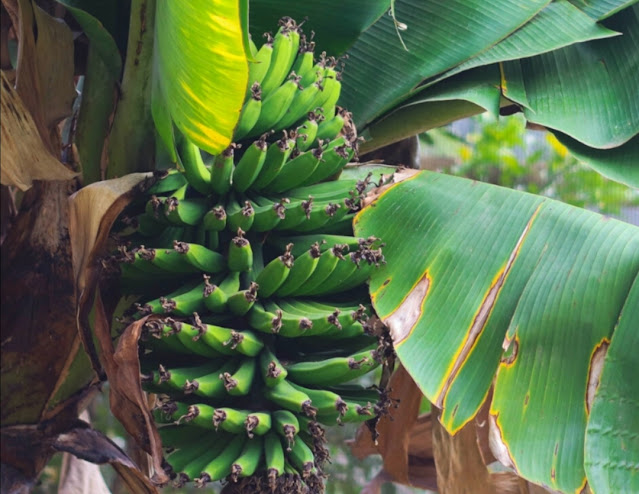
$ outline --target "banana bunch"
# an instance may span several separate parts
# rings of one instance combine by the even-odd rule
[[[342,168],[356,155],[357,135],[349,113],[335,105],[341,88],[335,60],[324,55],[315,61],[312,47],[293,20],[284,18],[276,35],[254,50],[246,101],[235,134],[235,143],[216,156],[207,157],[185,137],[178,138],[179,168],[159,173],[157,182],[128,210],[119,233],[121,244],[114,257],[120,265],[122,293],[138,299],[125,313],[128,321],[146,317],[140,349],[142,387],[157,396],[153,413],[166,452],[165,467],[179,487],[190,481],[200,486],[222,479],[235,486],[234,492],[324,492],[323,464],[328,460],[323,427],[370,420],[386,412],[390,402],[387,391],[350,383],[385,363],[394,352],[388,336],[379,326],[368,300],[366,283],[372,272],[385,262],[380,239],[352,237],[352,220],[371,181],[339,178]]]

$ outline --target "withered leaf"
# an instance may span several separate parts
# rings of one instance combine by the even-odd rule
[[[34,180],[69,180],[78,175],[58,161],[44,145],[33,118],[25,106],[22,100],[9,81],[3,70],[1,84],[2,127],[2,146],[0,174],[0,180],[2,184],[15,186],[24,191],[30,188]]]
[[[152,174],[137,173],[116,179],[94,183],[81,189],[70,197],[70,225],[69,230],[71,245],[74,277],[76,289],[76,320],[83,343],[97,372],[101,374],[101,367],[92,340],[88,317],[92,306],[101,266],[98,260],[105,250],[109,233],[114,221],[135,194],[138,186],[151,179]]]
[[[53,443],[53,448],[58,451],[68,452],[81,459],[96,464],[111,464],[125,482],[131,493],[138,494],[158,494],[157,489],[120,448],[102,433],[93,429],[86,423],[79,421],[75,427],[57,437]]]

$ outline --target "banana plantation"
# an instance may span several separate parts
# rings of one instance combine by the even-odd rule
[[[639,227],[553,198],[424,168],[415,136],[433,141],[448,124],[483,113],[500,122],[515,114],[562,152],[636,199],[639,187],[639,6],[634,0],[390,0],[301,2],[292,0],[2,0],[2,318],[1,493],[191,493],[198,487],[225,494],[318,494],[335,491],[338,464],[330,438],[339,430],[349,469],[373,456],[376,470],[355,480],[354,493],[411,492],[527,494],[556,493],[639,494]],[[126,432],[116,438],[90,418],[97,404]],[[469,157],[466,174],[482,181],[482,159]],[[494,137],[497,160],[509,143]],[[45,485],[43,472],[53,469],[57,481]],[[562,188],[555,175],[547,189]],[[531,166],[511,157],[511,166]]]

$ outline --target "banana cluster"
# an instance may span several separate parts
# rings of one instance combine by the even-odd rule
[[[277,34],[254,51],[248,96],[235,135],[235,143],[217,156],[207,157],[184,136],[177,139],[180,168],[163,172],[144,198],[131,206],[119,232],[121,243],[117,255],[123,292],[138,299],[125,315],[130,320],[147,316],[140,347],[143,388],[157,395],[153,412],[166,453],[165,465],[178,487],[193,481],[200,487],[223,478],[239,492],[323,492],[325,475],[321,467],[328,458],[322,426],[369,420],[387,411],[390,401],[385,390],[349,383],[375,369],[393,354],[391,342],[378,323],[369,304],[366,281],[384,261],[380,239],[352,237],[352,220],[371,184],[369,180],[338,178],[343,168],[356,155],[357,135],[349,113],[335,106],[341,89],[335,60],[324,56],[315,62],[312,41],[307,41],[294,21],[285,17]]]

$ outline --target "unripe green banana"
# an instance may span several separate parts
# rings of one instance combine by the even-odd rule
[[[221,313],[225,312],[228,296],[219,286],[210,283],[210,277],[205,275],[205,285],[203,291],[204,302],[208,310],[215,313]]]
[[[359,341],[357,338],[366,334],[366,327],[360,322],[356,322],[351,325],[342,328],[341,330],[338,328],[325,334],[324,336],[328,344],[336,345],[335,344],[334,340],[342,340]],[[361,347],[367,346],[367,343],[362,343]],[[347,345],[347,342],[342,343]],[[363,338],[361,341],[364,342]],[[366,336],[367,340],[368,336]]]
[[[254,83],[261,84],[268,71],[272,59],[273,47],[273,39],[271,35],[266,34],[267,40],[260,48],[256,54],[254,62],[249,62],[249,87],[247,90],[247,96],[250,94],[251,88]]]
[[[284,452],[280,438],[273,432],[269,432],[264,439],[264,462],[271,490],[274,490],[275,486],[276,478],[284,473],[284,467],[285,459]]]
[[[307,301],[297,298],[291,299],[281,299],[277,301],[277,307],[283,312],[282,325],[284,327],[288,319],[296,320],[296,318],[303,317],[307,318],[310,322],[310,326],[306,332],[305,336],[313,336],[330,332],[347,327],[354,323],[354,311],[358,307],[348,307],[341,309],[335,306],[323,305],[315,305],[311,300]],[[268,306],[272,312],[275,306]]]
[[[252,230],[256,232],[265,232],[273,229],[286,217],[286,209],[285,204],[289,204],[290,200],[287,198],[283,198],[276,202],[268,203],[262,206],[255,207],[255,212]]]
[[[253,438],[255,435],[262,436],[271,430],[272,424],[272,418],[270,412],[251,412],[245,421],[245,428],[249,438]]]
[[[295,140],[289,138],[287,131],[283,131],[283,137],[279,140],[269,145],[263,166],[257,178],[253,184],[252,188],[256,190],[260,190],[271,182],[278,174],[280,169],[288,159],[295,145]]]
[[[300,473],[303,479],[307,478],[311,473],[311,471],[314,467],[314,457],[313,452],[309,446],[302,440],[295,441],[287,455],[292,464]]]
[[[221,196],[227,194],[231,188],[231,184],[234,167],[234,150],[238,147],[232,142],[223,152],[216,156],[210,172],[211,176],[210,181],[211,190]]]
[[[283,17],[279,22],[280,26],[285,26],[290,31],[289,35],[291,39],[291,49],[289,57],[288,65],[290,71],[292,67],[297,58],[301,42],[301,37],[300,26],[290,17]]]
[[[313,273],[305,283],[300,287],[296,293],[299,295],[306,295],[311,294],[314,289],[322,284],[329,277],[339,261],[344,259],[343,252],[348,248],[343,244],[337,244],[321,254],[317,267],[313,272]]]
[[[208,208],[206,199],[186,199],[186,192],[189,185],[184,185],[173,192],[172,196],[164,198],[164,201],[154,196],[148,201],[145,209],[147,214],[160,222],[182,226],[187,225],[191,226],[198,225],[206,212],[207,206]]]
[[[315,42],[307,40],[305,36],[301,34],[299,48],[297,57],[293,65],[292,70],[302,78],[300,82],[305,87],[315,81],[316,77],[316,71],[314,71],[314,54]]]
[[[210,172],[206,167],[202,159],[199,148],[195,144],[191,142],[184,135],[178,142],[178,155],[188,183],[199,192],[206,195],[210,189],[211,179]]]
[[[317,421],[326,425],[330,425],[348,423],[355,423],[367,421],[374,417],[374,404],[370,403],[365,403],[351,402],[348,400],[344,402],[345,404],[345,411],[343,414],[335,411],[319,414],[317,416]]]
[[[295,389],[288,380],[284,379],[274,386],[264,390],[264,396],[270,401],[288,410],[298,413],[302,413],[312,417],[316,415],[316,410],[312,405],[311,399],[304,393]]]
[[[318,416],[336,412],[341,416],[345,415],[348,408],[346,403],[338,393],[324,389],[315,389],[299,385],[291,381],[292,386],[296,389],[305,393],[311,398],[313,405],[317,410]]]
[[[246,232],[251,229],[255,218],[255,211],[253,206],[250,201],[244,201],[242,205],[234,195],[229,195],[229,201],[226,208],[227,214],[227,226],[230,231],[235,232],[240,229]]]
[[[177,340],[186,348],[196,355],[208,358],[219,358],[225,355],[226,352],[222,352],[206,344],[200,339],[200,335],[198,330],[192,326],[184,324],[171,318],[166,318],[164,321],[164,328],[166,336],[165,339],[169,344],[173,344],[171,340]],[[166,329],[171,328],[172,334]]]
[[[268,387],[272,387],[284,379],[285,379],[288,373],[275,354],[266,346],[265,346],[260,355],[259,360],[260,369],[264,383]]]
[[[234,133],[234,138],[237,142],[247,135],[255,125],[257,122],[262,109],[261,88],[258,82],[254,82],[251,88],[251,95],[243,106],[237,126]]]
[[[192,393],[197,389],[197,385],[193,384],[200,378],[218,372],[220,368],[220,363],[216,362],[193,367],[185,367],[168,369],[160,365],[158,371],[158,378],[156,385],[161,387],[167,393],[174,393],[181,395]]]
[[[224,230],[226,226],[227,218],[226,212],[222,205],[216,205],[205,214],[202,220],[203,227],[207,230],[212,231],[220,231]]]
[[[203,291],[205,284],[202,283],[183,293],[175,293],[147,302],[140,310],[140,315],[152,314],[173,314],[179,316],[186,317],[190,316],[195,312],[201,312],[205,307],[204,302]]]
[[[210,399],[223,398],[226,396],[226,390],[223,382],[219,376],[224,373],[231,372],[237,367],[237,363],[233,360],[229,360],[215,371],[211,373],[199,376],[190,381],[187,386],[191,393],[197,396]]]
[[[204,469],[212,459],[218,457],[234,438],[234,436],[225,432],[211,433],[203,435],[201,431],[199,431],[201,443],[207,446],[200,456],[195,458],[185,466],[179,470],[173,469],[177,476],[173,484],[176,488],[183,487],[186,483],[192,481],[201,474]],[[191,428],[197,430],[197,427]]]
[[[319,123],[316,138],[330,141],[336,138],[340,133],[345,125],[346,119],[349,113],[340,107],[337,107],[337,112],[333,115],[326,115],[323,121]]]
[[[293,97],[285,113],[277,123],[278,128],[286,128],[290,127],[299,121],[304,119],[316,107],[315,103],[319,98],[323,90],[320,79],[307,86],[299,85],[300,90],[295,92]],[[313,138],[309,140],[307,148],[310,147],[314,139],[315,133],[314,131]]]
[[[276,230],[289,230],[293,229],[304,221],[308,219],[313,208],[313,197],[309,196],[307,200],[297,200],[287,203],[285,207],[285,216],[275,227]]]
[[[215,408],[205,404],[197,404],[193,405],[184,405],[189,410],[180,417],[183,422],[193,426],[197,426],[203,428],[219,430],[219,428],[232,433],[237,434],[245,431],[249,438],[253,438],[256,434],[261,436],[267,433],[271,428],[271,415],[267,412],[251,412],[229,408]]]
[[[243,237],[245,232],[238,228],[237,236],[233,238],[229,245],[228,259],[227,260],[229,270],[240,272],[250,271],[252,269],[253,259],[253,252],[249,241]]]
[[[161,234],[166,227],[166,222],[156,218],[150,215],[145,212],[137,216],[134,220],[136,224],[136,232],[145,237],[152,237]]]
[[[316,268],[319,261],[320,253],[319,243],[315,242],[310,249],[297,258],[291,269],[289,274],[285,281],[275,291],[276,295],[281,296],[285,296],[293,294],[312,274]]]
[[[249,137],[261,134],[268,131],[284,127],[278,124],[281,119],[285,116],[297,93],[302,91],[298,82],[299,78],[292,72],[289,79],[281,86],[276,89],[270,94],[264,97],[260,117],[249,134]],[[263,88],[263,95],[267,91]]]
[[[342,220],[348,213],[348,207],[344,201],[338,202],[327,201],[329,202],[316,203],[307,220],[299,224],[296,228],[297,231],[301,233],[315,231],[333,224],[335,224]]]
[[[194,326],[183,323],[178,323],[181,331],[177,332],[181,342],[184,342],[184,338],[189,338],[201,345],[206,345],[220,354],[229,355],[235,355],[240,354],[252,357],[258,355],[263,347],[262,341],[252,332],[248,330],[237,331],[233,329],[211,324],[204,324],[197,315]]]
[[[314,290],[314,295],[324,294],[328,294],[347,290],[345,283],[359,270],[366,271],[357,265],[353,257],[353,253],[348,253],[343,260],[339,260],[335,268],[324,282]],[[358,286],[362,282],[358,282],[355,286]],[[364,273],[368,276],[370,271]]]
[[[263,447],[263,438],[259,436],[245,442],[244,447],[241,453],[233,462],[231,466],[230,477],[232,482],[237,482],[240,477],[245,477],[253,475],[256,472],[262,457]]]
[[[153,415],[155,421],[161,424],[170,424],[172,423],[179,424],[183,418],[187,417],[189,410],[189,405],[183,403],[170,400],[166,400],[157,404],[152,411]]]
[[[344,250],[353,251],[359,248],[360,243],[363,239],[350,235],[328,234],[317,235],[316,233],[311,235],[289,235],[281,238],[273,236],[271,240],[273,245],[283,249],[289,242],[295,243],[292,252],[294,256],[299,256],[305,251],[311,248],[317,242],[320,253],[324,253],[339,244],[345,245]]]
[[[173,424],[164,426],[158,428],[158,432],[164,449],[169,449],[174,450],[183,448],[187,446],[199,436],[201,436],[202,431],[192,427],[186,427],[182,425]]]
[[[288,161],[283,165],[275,179],[264,188],[265,191],[272,193],[279,193],[298,186],[302,184],[315,170],[320,164],[320,160],[322,159],[323,151],[321,147],[317,147],[310,150],[305,151],[295,158]]]
[[[205,230],[205,246],[211,250],[217,251],[219,248],[219,244],[220,240],[218,231],[210,230]]]
[[[147,194],[152,195],[159,195],[175,191],[188,183],[184,174],[179,172],[176,168],[170,170],[166,170],[155,172],[153,176],[157,177],[157,181],[146,191]]]
[[[188,476],[184,471],[195,461],[203,455],[208,453],[214,440],[214,434],[203,434],[199,431],[198,437],[194,437],[192,443],[171,453],[167,460],[173,474]],[[187,482],[188,480],[183,477],[178,481]],[[191,428],[197,430],[196,428]]]
[[[375,368],[379,365],[379,357],[376,352],[377,345],[374,346],[348,357],[338,357],[327,359],[320,361],[298,362],[286,366],[288,373],[288,379],[302,385],[322,385],[322,386],[339,384],[347,382],[367,373]]]
[[[248,394],[253,383],[256,367],[256,362],[255,358],[245,358],[241,363],[238,369],[232,374],[229,372],[222,373],[218,376],[224,381],[224,385],[228,393],[233,396],[244,396]]]
[[[252,143],[246,150],[237,164],[233,173],[233,188],[240,192],[244,192],[251,186],[258,176],[264,163],[266,156],[268,147],[266,143],[266,138],[268,134],[263,134],[260,138]],[[267,111],[266,105],[263,111]],[[256,126],[260,123],[258,119]]]
[[[295,438],[300,430],[299,421],[295,414],[288,410],[278,410],[273,413],[273,429],[288,442],[287,443],[286,451],[290,451],[292,446],[295,441]]]
[[[318,129],[318,117],[313,111],[308,111],[306,120],[298,127],[297,132],[296,146],[302,152],[307,150],[312,147],[316,137]]]
[[[292,31],[286,24],[280,27],[273,40],[272,57],[266,74],[261,82],[263,95],[265,99],[272,92],[281,85],[291,70],[292,62],[292,55],[296,54],[297,48],[294,48],[294,36],[292,36]]]
[[[211,419],[212,426],[217,429],[220,428],[228,432],[235,434],[239,434],[243,436],[247,429],[246,423],[250,415],[250,412],[246,410],[240,410],[228,407],[215,408]]]
[[[256,282],[259,286],[259,292],[262,297],[269,297],[284,283],[288,276],[294,263],[294,258],[290,252],[294,244],[289,244],[286,249],[285,253],[277,257],[267,264],[262,271],[259,272],[256,278]]]
[[[322,74],[324,90],[319,98],[314,102],[316,107],[318,107],[318,112],[326,117],[327,116],[331,116],[335,114],[335,106],[339,98],[341,90],[341,74],[335,70],[335,64],[331,61],[325,68]]]
[[[242,435],[229,442],[223,450],[209,463],[205,466],[199,478],[195,479],[195,483],[197,487],[203,487],[210,482],[222,479],[231,473],[230,469],[233,462],[239,455],[243,449],[245,441],[249,440]]]
[[[251,282],[248,289],[239,291],[228,296],[227,305],[232,313],[238,316],[243,316],[249,311],[257,299],[257,294],[259,287],[257,283]]]
[[[234,293],[238,291],[240,287],[240,272],[236,271],[230,271],[227,275],[220,283],[220,287],[224,292],[228,294],[230,293]]]
[[[163,272],[172,273],[195,273],[198,271],[196,267],[189,263],[187,259],[180,255],[174,250],[168,250],[148,248],[141,246],[137,250],[133,251],[134,258],[132,263],[132,267],[151,274]]]
[[[373,404],[377,403],[380,399],[380,390],[376,387],[366,387],[360,384],[342,384],[340,385],[332,386],[326,389],[339,394],[346,400],[352,400],[358,402],[368,403],[369,402]]]
[[[198,226],[208,209],[208,205],[206,199],[177,199],[175,195],[165,201],[164,206],[165,218],[169,223],[180,226]]]
[[[301,184],[304,185],[309,185],[328,178],[340,173],[343,169],[352,159],[354,155],[354,148],[347,143],[342,145],[331,147],[329,142],[329,146],[322,155],[324,160],[321,167],[318,167],[312,175]]]
[[[224,257],[219,253],[197,244],[182,242],[174,240],[174,250],[183,256],[187,262],[199,270],[205,273],[218,273],[222,271],[226,268],[226,263]]]

